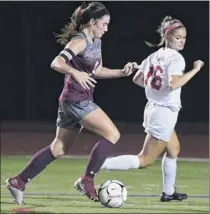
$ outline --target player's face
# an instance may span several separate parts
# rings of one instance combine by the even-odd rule
[[[178,51],[183,50],[185,45],[187,32],[186,33],[186,28],[182,27],[183,28],[180,28],[173,30],[169,36],[168,37],[168,45],[169,47]]]
[[[93,21],[92,24],[92,30],[94,37],[100,38],[102,37],[104,33],[108,31],[108,27],[110,20],[110,16],[108,15],[106,15],[101,18]]]

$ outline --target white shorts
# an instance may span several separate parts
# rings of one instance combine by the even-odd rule
[[[149,101],[146,106],[144,112],[144,119],[143,126],[145,129],[145,133],[150,133],[153,137],[166,142],[169,142],[171,138],[172,133],[175,127],[178,117],[178,115],[179,111],[173,111],[168,107],[158,105],[150,101]]]

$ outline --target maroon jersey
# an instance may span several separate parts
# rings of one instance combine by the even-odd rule
[[[98,62],[98,66],[100,64],[101,60],[101,40],[98,38],[94,38],[93,42],[89,42],[87,39],[86,35],[81,32],[76,35],[76,36],[71,39],[74,39],[80,37],[81,37],[85,39],[87,43],[85,50],[80,53],[74,57],[73,58],[73,59],[68,62],[67,63],[72,67],[79,71],[81,71],[92,74],[92,72],[94,68],[96,63]],[[87,100],[85,99],[93,100],[93,87],[89,86],[91,88],[90,90],[86,89],[85,89],[78,83],[69,75],[65,75],[64,85],[63,90],[59,98],[59,100],[69,100],[78,101]],[[90,77],[94,78],[94,75]]]

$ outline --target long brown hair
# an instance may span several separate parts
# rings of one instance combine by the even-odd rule
[[[61,29],[61,34],[56,34],[54,35],[58,38],[57,41],[59,43],[62,45],[66,45],[69,41],[71,37],[75,35],[85,27],[92,18],[95,19],[97,19],[102,17],[105,15],[110,15],[110,14],[106,7],[102,3],[98,2],[92,2],[88,4],[85,3],[87,2],[83,2],[74,12],[70,18],[70,22],[69,22],[65,25],[63,29]]]

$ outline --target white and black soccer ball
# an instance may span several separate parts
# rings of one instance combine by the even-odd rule
[[[109,181],[105,181],[100,187],[98,191],[98,197],[101,204],[106,207],[113,208],[120,208],[124,203],[127,199],[127,189],[123,183],[117,180],[107,180]]]

